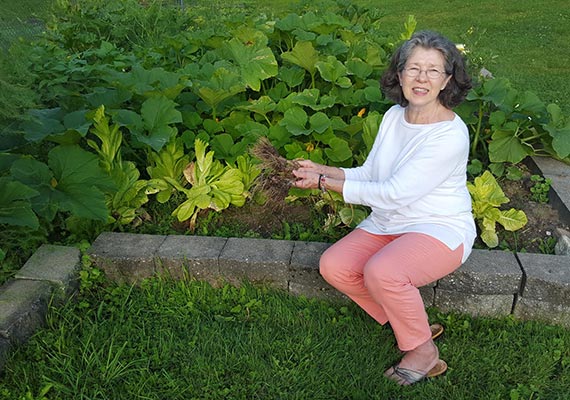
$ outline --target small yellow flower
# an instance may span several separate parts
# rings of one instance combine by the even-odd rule
[[[366,111],[366,110],[367,109],[363,108],[358,112],[357,116],[360,117],[362,117]]]
[[[456,48],[463,54],[467,53],[467,51],[465,45],[466,44],[456,44]]]
[[[315,148],[314,144],[311,142],[310,142],[306,144],[306,151],[308,152],[312,152]]]

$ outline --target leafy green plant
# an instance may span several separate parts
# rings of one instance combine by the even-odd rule
[[[322,198],[315,205],[317,209],[322,211],[327,210],[323,229],[325,231],[331,232],[340,227],[354,228],[368,216],[369,212],[365,207],[357,206],[345,203],[341,194],[334,192],[327,192],[325,193],[321,193]]]
[[[191,185],[191,189],[186,189],[177,181],[168,177],[163,178],[178,190],[186,195],[187,199],[174,210],[172,214],[176,216],[180,222],[189,220],[189,230],[194,231],[196,224],[196,219],[200,210],[209,208],[215,211],[223,210],[231,205],[242,206],[246,199],[245,190],[240,170],[227,165],[224,167],[221,162],[214,160],[212,151],[206,152],[207,144],[196,138],[195,145],[196,161],[189,164],[184,171],[185,178]]]
[[[151,152],[149,156],[150,160],[150,164],[147,168],[148,175],[150,176],[149,186],[154,187],[157,201],[161,203],[165,203],[170,199],[172,194],[176,192],[176,188],[168,184],[166,177],[178,182],[181,185],[185,184],[183,172],[186,167],[190,162],[190,157],[185,151],[183,142],[181,138],[173,139],[158,152]]]
[[[555,248],[557,241],[556,237],[552,236],[546,236],[548,237],[534,239],[534,241],[538,242],[538,246],[541,254],[555,254]]]
[[[527,222],[527,217],[523,211],[514,209],[502,210],[498,207],[510,201],[505,195],[494,177],[489,171],[485,171],[481,176],[475,178],[473,183],[468,182],[467,186],[472,198],[473,215],[480,229],[480,236],[484,243],[491,248],[496,247],[499,243],[496,228],[497,223],[503,226],[506,231],[515,231],[523,227]]]
[[[0,224],[7,224],[21,226],[26,226],[32,228],[38,228],[39,222],[37,217],[33,210],[30,199],[37,196],[39,192],[20,182],[7,177],[0,177]]]
[[[489,79],[481,77],[481,82],[467,95],[467,101],[457,110],[469,126],[472,139],[471,148],[471,157],[494,163],[518,163],[528,156],[535,155],[547,155],[562,160],[569,161],[570,151],[570,120],[563,117],[559,106],[555,104],[545,105],[534,92],[520,92],[513,88],[508,80],[499,78]]]
[[[530,179],[535,184],[530,188],[531,194],[531,199],[537,202],[542,203],[548,203],[549,199],[549,192],[551,187],[552,181],[550,178],[545,178],[539,175],[531,175]]]
[[[105,114],[105,109],[102,105],[95,112],[93,116],[94,125],[91,132],[99,141],[88,139],[87,143],[99,156],[101,166],[111,178],[114,184],[112,190],[105,191],[106,205],[110,213],[109,218],[106,222],[111,224],[124,225],[131,223],[137,216],[144,204],[148,202],[147,190],[149,186],[148,181],[139,179],[140,173],[133,162],[122,160],[121,147],[123,135],[117,124],[110,126],[109,121]]]

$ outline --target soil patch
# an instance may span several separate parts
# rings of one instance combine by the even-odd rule
[[[568,225],[562,224],[558,210],[547,203],[538,202],[533,200],[531,189],[536,183],[531,178],[532,174],[525,165],[517,165],[523,173],[521,180],[512,180],[504,179],[499,182],[504,194],[511,200],[501,208],[506,209],[513,208],[524,211],[529,222],[521,229],[515,232],[508,232],[499,227],[497,228],[500,240],[500,247],[504,249],[514,250],[518,252],[539,253],[552,253],[557,239],[555,235],[557,228],[562,228],[568,230]],[[478,238],[477,247],[485,247]]]

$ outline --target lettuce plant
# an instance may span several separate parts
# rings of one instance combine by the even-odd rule
[[[473,183],[468,182],[467,186],[472,198],[473,215],[480,229],[480,236],[484,243],[490,248],[496,247],[499,243],[496,228],[497,223],[503,226],[506,231],[515,231],[523,227],[527,222],[527,218],[525,214],[522,210],[516,210],[512,208],[508,210],[501,210],[500,206],[510,201],[505,195],[494,177],[489,171],[485,171],[481,176],[475,178]]]

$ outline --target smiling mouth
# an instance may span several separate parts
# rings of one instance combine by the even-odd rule
[[[412,89],[414,93],[424,94],[429,92],[429,90],[424,88],[414,88]]]

